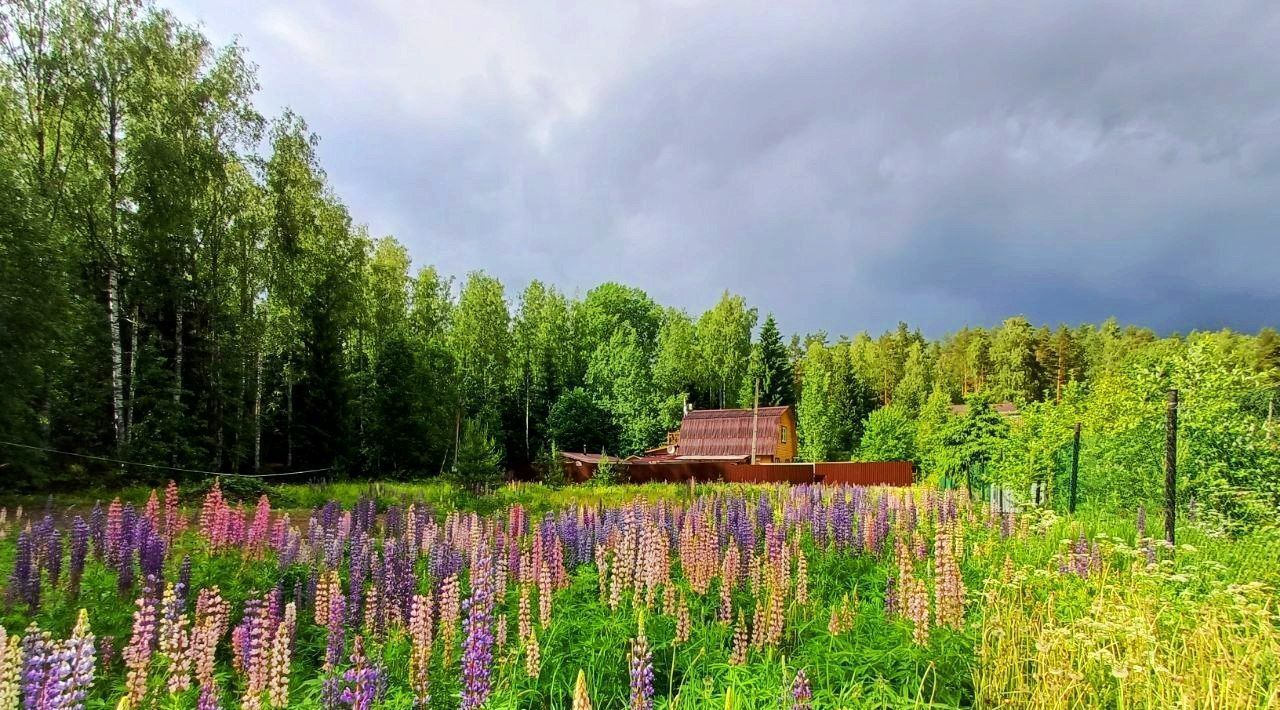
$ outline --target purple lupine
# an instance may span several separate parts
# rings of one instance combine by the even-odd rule
[[[353,710],[370,710],[383,688],[385,676],[381,669],[370,664],[363,648],[363,638],[358,635],[354,638],[351,656],[352,665],[342,676],[344,684],[339,698],[340,702]]]
[[[631,643],[631,648],[628,655],[630,684],[630,693],[629,710],[653,710],[654,678],[651,649],[641,628],[641,633]]]
[[[94,635],[91,633],[86,610],[81,609],[75,626],[70,637],[63,644],[62,662],[60,666],[59,702],[53,707],[68,709],[83,708],[88,692],[94,681],[95,675],[95,656]]]
[[[472,593],[463,603],[467,616],[464,620],[465,634],[462,667],[463,677],[462,708],[469,709],[482,707],[487,700],[491,689],[494,638],[492,625],[493,621],[494,596],[491,573],[492,560],[488,550],[482,550],[471,573]]]
[[[138,558],[144,585],[156,597],[164,585],[164,575],[163,570],[167,549],[167,545],[164,535],[156,530],[149,519],[142,517],[138,521],[139,533]]]
[[[897,612],[899,603],[896,586],[896,579],[894,575],[889,575],[886,580],[885,595],[884,597],[886,614],[893,614]]]
[[[43,708],[52,670],[53,657],[53,644],[49,634],[40,630],[34,622],[27,629],[21,642],[22,652],[22,676],[21,681],[24,699],[24,708]]]
[[[807,710],[811,707],[812,691],[805,671],[802,667],[797,672],[790,688],[790,707],[794,710]]]
[[[186,607],[191,587],[192,569],[192,562],[189,554],[184,554],[182,562],[179,569],[179,575],[174,588],[178,595],[179,607],[185,609]]]
[[[70,554],[68,574],[68,594],[73,599],[78,597],[89,545],[90,527],[80,516],[76,516],[72,522],[70,537]]]
[[[89,524],[90,536],[95,557],[100,561],[106,558],[106,514],[100,502],[96,501],[90,515]]]
[[[216,686],[209,684],[201,684],[200,686],[197,704],[197,710],[219,710],[220,706],[217,694]]]
[[[339,593],[331,594],[329,606],[325,662],[327,667],[334,668],[340,660],[345,642],[345,629],[344,625],[345,605],[345,597]]]
[[[15,546],[15,560],[9,583],[9,593],[15,599],[27,603],[29,607],[34,608],[39,605],[40,589],[40,582],[37,571],[34,567],[32,533],[24,529],[18,536]]]
[[[1003,539],[1011,537],[1014,531],[1015,515],[1011,513],[1002,513],[1001,518],[1000,534]]]

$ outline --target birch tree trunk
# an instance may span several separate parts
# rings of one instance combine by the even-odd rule
[[[253,465],[255,473],[261,466],[261,419],[263,359],[260,348],[256,355],[255,395],[253,409],[254,431],[254,444]]]
[[[120,328],[120,302],[118,269],[113,265],[108,268],[107,287],[107,306],[111,345],[112,416],[116,445],[120,446],[127,442],[127,432],[124,414],[124,394],[123,351]]]
[[[134,304],[131,310],[130,323],[130,343],[128,373],[128,390],[125,414],[126,418],[125,429],[127,441],[131,436],[135,413],[135,400],[137,388],[136,378],[139,344],[139,331],[140,313],[138,305]]]
[[[175,407],[181,407],[181,395],[183,387],[184,343],[184,313],[180,298],[175,314],[175,329],[174,342],[175,346],[174,369],[174,388],[172,396]]]

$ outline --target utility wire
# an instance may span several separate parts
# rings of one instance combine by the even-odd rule
[[[290,476],[328,471],[330,467],[296,471],[258,474],[244,474],[208,471],[146,463],[128,461],[106,457],[58,450],[1,440],[0,445],[4,445],[31,450],[104,462],[155,469],[223,477],[253,478],[251,479],[285,476]]]

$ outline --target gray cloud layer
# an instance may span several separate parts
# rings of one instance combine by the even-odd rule
[[[215,40],[239,34],[261,68],[264,107],[293,106],[320,132],[322,161],[356,218],[407,242],[416,260],[458,274],[483,267],[515,289],[537,277],[573,291],[612,278],[643,287],[661,301],[701,311],[726,288],[777,314],[785,330],[880,330],[903,318],[933,333],[1022,312],[1034,321],[1097,320],[1111,314],[1162,329],[1280,325],[1280,4],[1273,2],[1162,3],[1158,2],[686,2],[568,3],[378,0],[358,8],[332,1],[247,3],[182,0],[179,15],[204,21]]]

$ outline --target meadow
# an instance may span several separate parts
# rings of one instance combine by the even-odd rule
[[[1229,539],[1200,531],[1193,516],[1180,522],[1176,548],[1159,541],[1162,520],[1143,511],[1084,510],[1071,517],[1040,509],[1001,515],[955,490],[801,486],[659,485],[550,488],[515,484],[478,497],[445,483],[278,486],[254,502],[235,486],[131,491],[107,503],[71,496],[0,510],[0,572],[4,581],[0,644],[0,708],[536,708],[1189,707],[1250,708],[1280,705],[1280,625],[1274,592],[1280,583],[1280,535],[1268,529]]]

